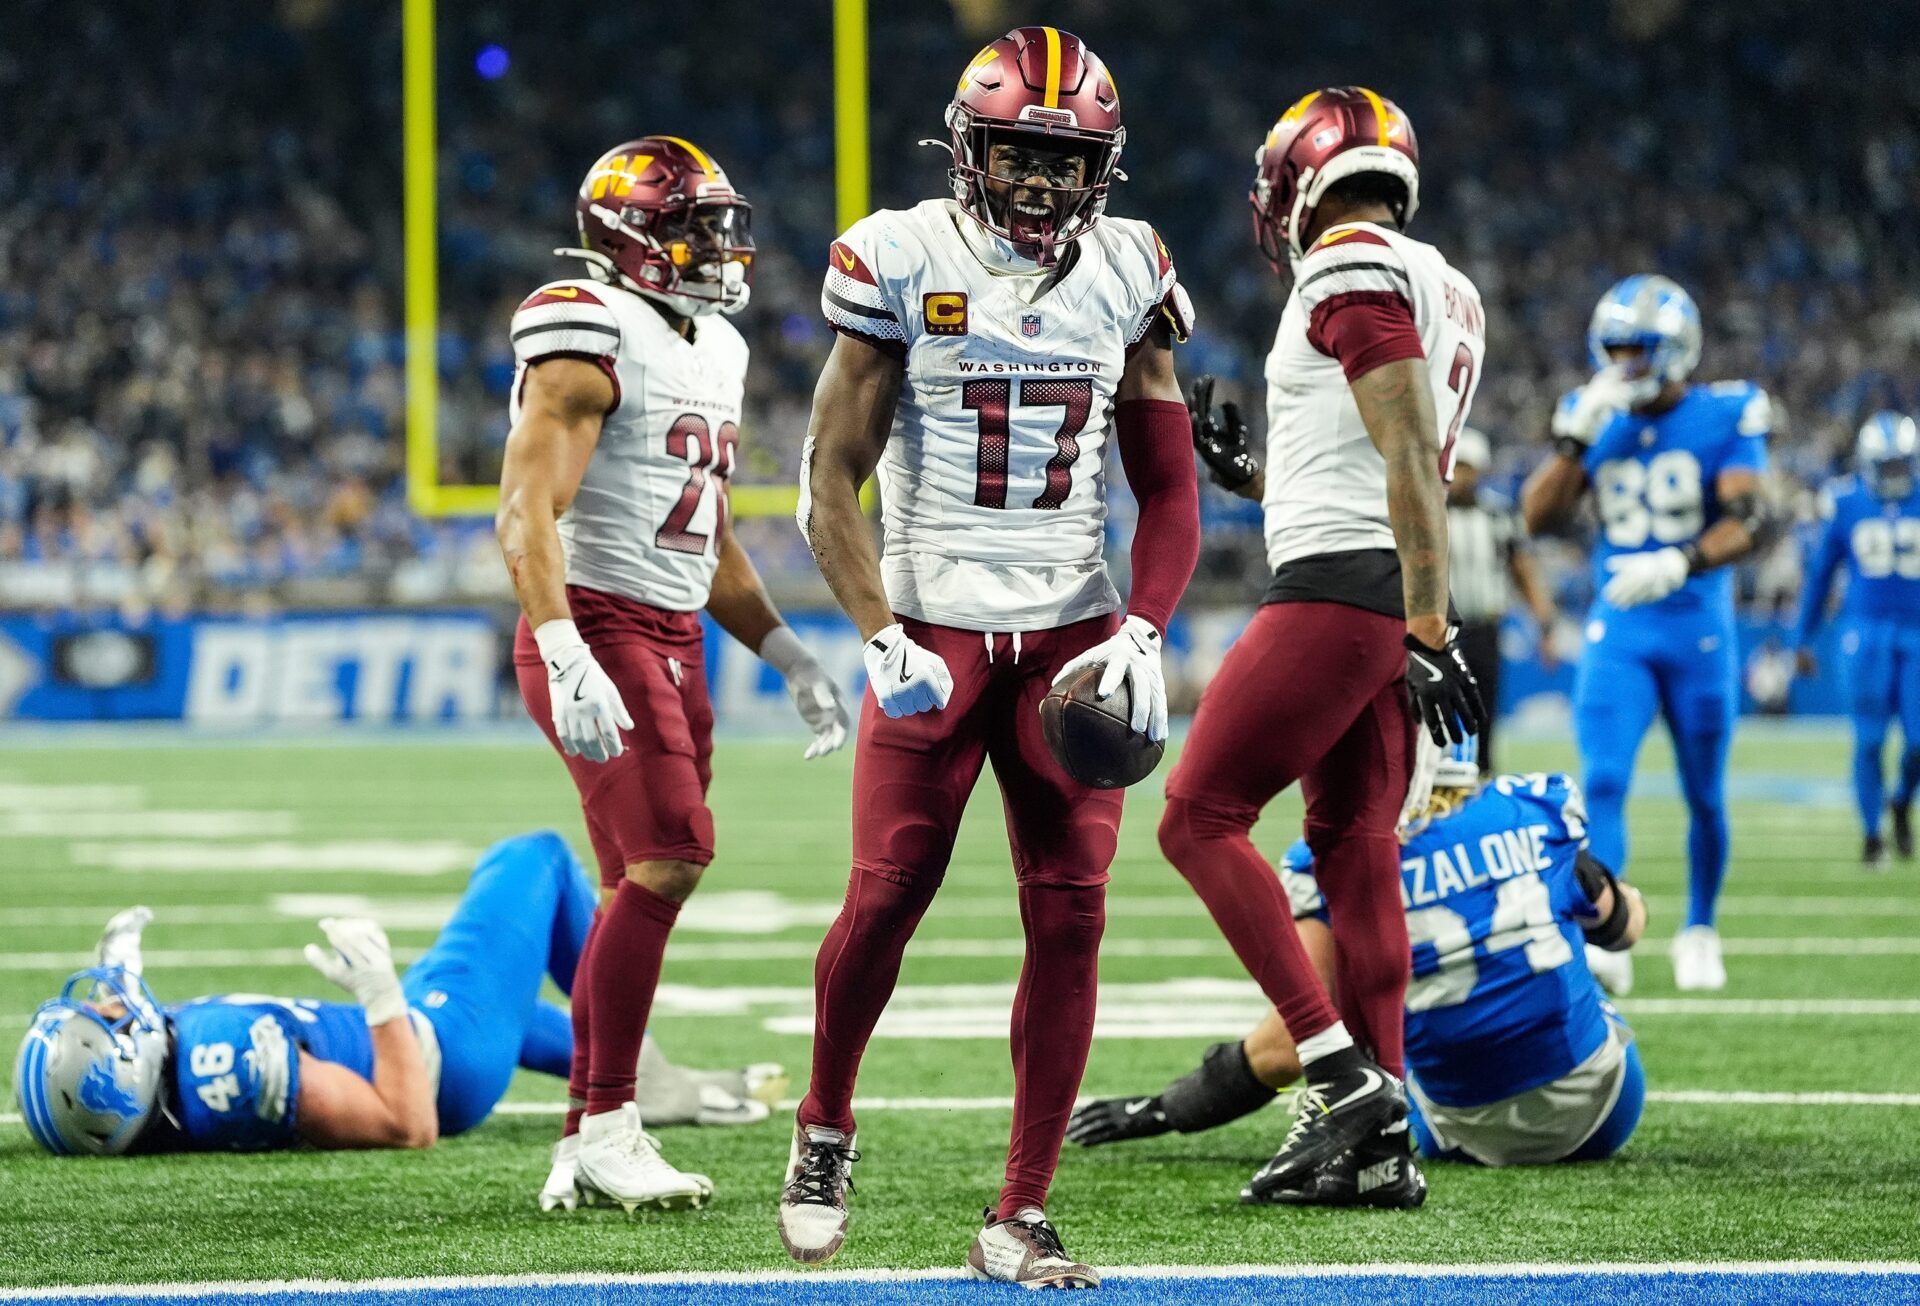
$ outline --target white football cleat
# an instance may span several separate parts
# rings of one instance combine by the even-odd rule
[[[703,1071],[678,1066],[669,1061],[651,1035],[645,1036],[636,1069],[635,1099],[644,1120],[654,1127],[685,1126],[731,1126],[755,1124],[767,1119],[789,1083],[782,1067],[769,1062],[733,1071]]]
[[[637,1106],[629,1101],[616,1111],[587,1116],[581,1124],[575,1183],[585,1203],[604,1202],[620,1206],[629,1213],[638,1208],[669,1210],[699,1208],[712,1197],[712,1181],[703,1175],[679,1171],[661,1156],[657,1141],[643,1130]]]
[[[821,1264],[831,1259],[844,1242],[848,1224],[847,1194],[852,1191],[851,1166],[859,1157],[853,1135],[821,1127],[795,1127],[779,1210],[778,1223],[780,1238],[792,1259],[805,1264]]]
[[[557,1210],[574,1211],[581,1204],[581,1196],[576,1184],[576,1170],[580,1144],[580,1134],[576,1133],[561,1138],[553,1145],[551,1168],[539,1195],[539,1208],[543,1213]]]
[[[1629,995],[1633,986],[1633,964],[1631,951],[1609,951],[1588,943],[1585,947],[1585,957],[1588,970],[1609,996],[1622,997]]]
[[[1719,938],[1713,926],[1696,925],[1684,928],[1672,939],[1671,952],[1676,988],[1683,991],[1718,991],[1724,989],[1727,980]]]
[[[1101,1287],[1100,1277],[1091,1267],[1073,1260],[1063,1248],[1056,1232],[1038,1208],[1027,1207],[1011,1218],[999,1220],[992,1209],[985,1211],[985,1225],[968,1252],[967,1269],[972,1278],[1020,1284],[1029,1289],[1085,1289]]]

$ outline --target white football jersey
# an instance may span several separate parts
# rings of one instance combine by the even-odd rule
[[[957,224],[971,221],[952,200],[933,200],[902,211],[880,211],[854,225],[832,246],[821,306],[832,327],[901,354],[906,365],[894,429],[877,468],[885,528],[881,571],[893,609],[904,616],[964,629],[1003,632],[1048,629],[1113,611],[1121,605],[1101,556],[1107,503],[1104,468],[1115,395],[1131,348],[1143,340],[1163,306],[1180,338],[1191,316],[1166,247],[1144,222],[1107,217],[1075,242],[1076,262],[1030,304],[981,262]]]
[[[1341,363],[1317,343],[1316,316],[1346,296],[1397,298],[1409,305],[1427,364],[1441,443],[1442,476],[1451,480],[1455,440],[1466,421],[1485,357],[1484,316],[1477,288],[1433,247],[1374,223],[1352,223],[1328,229],[1296,265],[1294,281],[1265,370],[1268,400],[1268,454],[1263,505],[1268,559],[1274,569],[1299,558],[1363,549],[1394,549],[1395,542],[1388,516],[1385,462],[1366,431]]]
[[[634,292],[590,280],[550,282],[523,302],[512,319],[512,340],[518,366],[511,398],[510,420],[518,422],[526,367],[554,354],[596,361],[614,381],[616,396],[572,503],[556,523],[566,556],[566,581],[669,610],[694,611],[706,605],[727,510],[726,483],[736,464],[748,347],[734,326],[719,314],[697,318],[692,341],[679,336],[656,309]]]

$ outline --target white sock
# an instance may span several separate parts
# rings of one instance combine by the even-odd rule
[[[1343,1022],[1337,1021],[1331,1027],[1319,1033],[1299,1041],[1297,1050],[1304,1068],[1325,1057],[1354,1047],[1354,1043]]]

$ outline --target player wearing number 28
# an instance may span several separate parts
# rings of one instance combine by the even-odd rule
[[[699,611],[705,607],[721,627],[782,672],[813,737],[809,758],[843,743],[848,722],[832,679],[780,618],[729,526],[725,485],[735,463],[748,348],[725,317],[747,306],[752,249],[748,204],[706,152],[677,137],[644,137],[608,151],[585,177],[575,202],[582,247],[555,252],[584,259],[591,276],[546,284],[522,303],[510,326],[516,362],[497,531],[523,614],[514,654],[523,700],[565,762],[579,792],[601,877],[602,901],[571,998],[575,1033],[569,1109],[554,1168],[587,1195],[627,1206],[700,1206],[712,1192],[704,1177],[679,1172],[660,1158],[633,1105],[638,1055],[671,926],[714,854],[713,820],[706,804],[713,717],[707,698]]]
[[[1188,334],[1192,316],[1168,251],[1146,223],[1103,215],[1125,136],[1114,78],[1080,39],[1053,27],[1009,31],[970,61],[949,106],[953,196],[863,218],[830,246],[821,308],[839,337],[818,385],[803,461],[799,522],[831,587],[865,639],[869,686],[857,737],[851,887],[818,956],[812,1079],[799,1119],[779,1223],[789,1252],[804,1262],[827,1260],[845,1237],[856,1067],[896,980],[904,948],[942,880],[966,800],[989,759],[1002,791],[1027,950],[1011,1025],[1016,1097],[1004,1185],[968,1259],[976,1275],[1046,1286],[1083,1286],[1098,1279],[1064,1254],[1042,1212],[1093,1031],[1096,956],[1123,795],[1078,784],[1051,757],[1037,708],[1057,678],[1102,663],[1106,693],[1126,685],[1135,728],[1161,740],[1167,732],[1160,640],[1198,554],[1197,480],[1170,345]],[[1101,556],[1110,445],[1140,505],[1125,612]],[[884,548],[877,552],[857,491],[876,472],[883,506]]]
[[[1433,248],[1402,234],[1418,207],[1418,152],[1410,120],[1372,90],[1346,86],[1306,94],[1278,120],[1259,151],[1252,198],[1261,250],[1293,283],[1267,364],[1268,432],[1264,471],[1254,462],[1235,410],[1212,411],[1204,393],[1195,393],[1194,437],[1218,481],[1265,504],[1267,547],[1274,574],[1263,604],[1202,698],[1185,751],[1169,779],[1159,842],[1298,1039],[1308,1088],[1287,1139],[1243,1194],[1251,1202],[1304,1187],[1359,1146],[1407,1155],[1401,1010],[1409,971],[1395,826],[1409,789],[1416,717],[1440,743],[1478,731],[1484,712],[1449,619],[1445,481],[1482,367],[1485,323],[1477,290]],[[1262,807],[1294,781],[1302,782],[1307,828],[1339,947],[1342,1019],[1302,947],[1280,880],[1249,838]]]
[[[1595,855],[1623,873],[1628,869],[1624,808],[1637,749],[1657,712],[1667,719],[1690,819],[1688,850],[1691,890],[1686,922],[1672,945],[1676,984],[1683,989],[1720,989],[1726,978],[1713,922],[1730,849],[1723,783],[1740,692],[1730,563],[1749,554],[1772,516],[1762,487],[1771,414],[1767,394],[1751,383],[1688,384],[1701,350],[1700,314],[1686,291],[1665,277],[1638,275],[1609,289],[1594,311],[1587,338],[1596,376],[1560,401],[1552,420],[1557,452],[1530,477],[1522,496],[1528,528],[1537,531],[1562,523],[1590,485],[1600,523],[1593,550],[1595,599],[1586,623],[1586,645],[1573,696]],[[1606,967],[1600,977],[1619,993],[1630,976]]]

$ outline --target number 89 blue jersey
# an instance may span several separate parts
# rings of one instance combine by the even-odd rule
[[[1767,466],[1765,438],[1773,422],[1767,393],[1750,382],[1735,382],[1690,386],[1675,407],[1657,415],[1618,413],[1600,432],[1584,459],[1600,521],[1593,553],[1595,595],[1611,576],[1606,562],[1615,555],[1655,550],[1694,541],[1721,516],[1715,486],[1722,472],[1740,469],[1763,473]],[[1644,610],[1690,610],[1711,606],[1731,609],[1732,569],[1717,568],[1689,578],[1681,590]],[[1571,405],[1575,394],[1562,398],[1561,408]]]
[[[1416,833],[1404,847],[1400,867],[1413,965],[1406,1001],[1406,1052],[1409,1068],[1427,1097],[1440,1105],[1470,1107],[1501,1101],[1564,1076],[1598,1050],[1608,1035],[1601,993],[1586,965],[1580,919],[1594,913],[1575,872],[1575,860],[1586,843],[1585,812],[1577,784],[1567,775],[1501,775],[1457,809]],[[1317,889],[1304,881],[1312,856],[1303,841],[1285,855],[1283,873],[1297,916],[1317,915]]]

